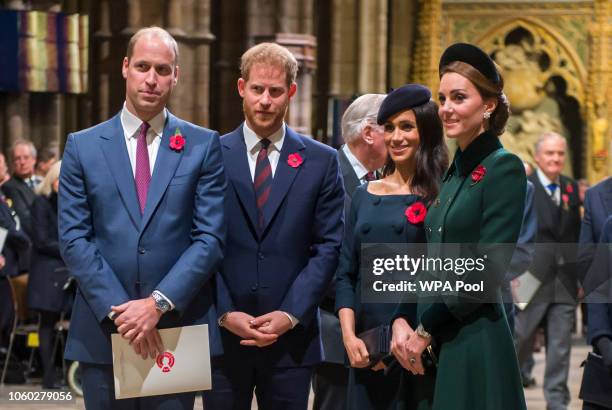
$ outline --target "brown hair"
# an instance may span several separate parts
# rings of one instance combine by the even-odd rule
[[[298,64],[296,59],[288,49],[275,43],[268,43],[264,42],[256,45],[248,49],[241,57],[241,63],[240,67],[241,77],[247,82],[252,65],[259,63],[270,65],[277,65],[283,68],[286,74],[286,83],[288,87],[295,81],[298,69]]]
[[[486,77],[479,71],[471,65],[460,61],[453,61],[441,69],[440,73],[440,77],[447,73],[452,72],[456,73],[466,78],[473,83],[480,95],[484,99],[488,99],[492,98],[496,99],[496,109],[492,112],[488,122],[488,129],[498,136],[503,133],[510,114],[510,107],[509,102],[503,92],[503,88],[504,82],[501,73],[499,73],[499,84],[494,83]]]

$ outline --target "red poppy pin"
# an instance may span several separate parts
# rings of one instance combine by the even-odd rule
[[[482,180],[486,174],[486,168],[482,165],[478,165],[474,170],[471,175],[472,183],[473,186]]]
[[[300,166],[303,162],[303,158],[298,154],[300,153],[293,153],[288,155],[288,157],[287,161],[288,165],[294,168],[296,168]]]
[[[170,141],[169,146],[173,151],[179,152],[183,150],[185,143],[185,139],[182,135],[178,127],[177,127],[174,135],[170,137]]]
[[[405,215],[408,221],[413,224],[418,224],[423,222],[425,218],[427,213],[427,209],[422,202],[416,202],[411,205],[405,210]]]
[[[574,191],[573,187],[571,183],[568,183],[566,186],[566,192],[570,194],[572,194]]]

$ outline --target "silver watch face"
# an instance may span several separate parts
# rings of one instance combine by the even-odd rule
[[[168,311],[170,307],[169,303],[163,298],[157,295],[154,296],[156,308],[161,311],[164,312]]]

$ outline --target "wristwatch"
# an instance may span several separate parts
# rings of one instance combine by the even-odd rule
[[[151,295],[155,301],[155,308],[163,314],[170,310],[170,305],[167,299],[162,296],[158,291],[153,291]]]
[[[227,312],[222,315],[222,316],[218,318],[218,326],[222,328],[223,326],[224,328],[224,323],[227,319],[229,315],[232,312]]]
[[[426,339],[430,339],[432,337],[431,334],[427,332],[424,328],[422,324],[419,324],[416,329],[415,331],[418,336]]]

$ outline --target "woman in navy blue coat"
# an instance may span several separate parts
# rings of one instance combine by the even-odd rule
[[[44,374],[42,383],[44,388],[56,388],[54,360],[52,351],[53,347],[54,326],[59,319],[60,313],[67,308],[67,299],[63,286],[67,277],[64,263],[61,257],[58,245],[57,192],[59,178],[60,162],[56,162],[50,169],[37,189],[38,195],[33,203],[31,211],[32,219],[32,238],[33,248],[28,287],[28,307],[38,311],[42,317],[39,331],[40,349]]]
[[[396,371],[385,375],[383,371],[384,365],[379,362],[369,369],[370,359],[366,344],[356,335],[381,325],[389,324],[396,308],[393,303],[363,303],[361,292],[363,279],[360,274],[362,244],[403,243],[421,243],[425,241],[423,222],[426,204],[438,194],[438,182],[447,165],[448,156],[442,133],[442,125],[437,115],[437,105],[431,99],[431,92],[423,86],[412,84],[393,90],[384,100],[379,110],[377,121],[384,129],[384,137],[389,157],[383,171],[383,179],[359,186],[353,196],[337,272],[336,307],[340,320],[344,344],[351,365],[347,397],[347,409],[382,410],[395,409],[403,405],[397,401],[401,383],[401,371]]]

